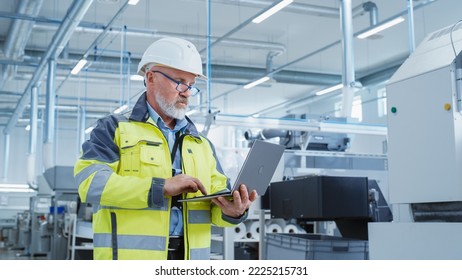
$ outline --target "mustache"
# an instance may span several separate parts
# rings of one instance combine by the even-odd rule
[[[178,97],[176,101],[176,103],[185,103],[187,106],[189,103],[189,102],[188,98],[182,97]]]

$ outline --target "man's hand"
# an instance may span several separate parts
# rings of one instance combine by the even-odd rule
[[[220,197],[212,199],[212,202],[221,208],[223,213],[224,214],[230,217],[237,218],[243,215],[248,208],[249,208],[253,201],[255,201],[258,196],[256,190],[252,191],[249,196],[247,188],[244,184],[241,184],[238,192],[237,190],[233,192],[233,196],[231,201],[224,197]]]
[[[164,185],[164,189],[163,194],[167,196],[175,196],[182,193],[187,193],[196,192],[199,190],[202,194],[207,195],[206,191],[199,179],[184,174],[180,174],[170,178],[166,179]]]

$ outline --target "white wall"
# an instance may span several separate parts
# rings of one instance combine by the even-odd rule
[[[5,159],[5,135],[2,133],[0,139],[0,157],[2,160],[0,163],[1,178],[6,178],[6,182],[11,183],[27,183],[27,158],[29,153],[30,139],[30,132],[25,130],[23,125],[22,127],[15,127],[10,134],[9,158],[6,164],[8,164],[8,174],[3,174]],[[56,124],[56,135],[53,146],[54,148],[54,155],[53,159],[56,165],[73,166],[79,154],[79,150],[77,147],[77,142],[79,138],[77,131],[77,120],[67,119],[61,119]],[[39,125],[36,153],[36,175],[44,170],[42,161],[43,155],[42,149],[43,145],[43,130]]]
[[[28,131],[25,130],[24,127],[17,127],[13,129],[9,135],[9,158],[6,162],[5,141],[6,137],[3,131],[4,127],[1,127],[2,131],[0,139],[0,156],[1,160],[0,165],[1,178],[8,183],[27,183],[27,172],[26,168],[27,164],[27,155],[29,152],[29,142]],[[7,167],[8,174],[3,174],[6,163]]]

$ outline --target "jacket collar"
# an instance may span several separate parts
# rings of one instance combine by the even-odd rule
[[[150,117],[148,109],[146,103],[146,90],[140,97],[135,104],[131,113],[129,119],[133,121],[143,122],[147,122]],[[188,123],[186,127],[185,132],[186,134],[190,134],[195,137],[200,139],[200,135],[196,127],[193,122],[188,118],[190,117],[185,116],[185,120],[186,119]]]

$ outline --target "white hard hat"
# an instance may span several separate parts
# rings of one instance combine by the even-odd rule
[[[194,74],[198,77],[207,80],[207,76],[203,75],[202,66],[202,61],[199,53],[194,45],[190,42],[179,38],[170,37],[166,38],[163,38],[156,41],[149,46],[144,53],[138,67],[138,74],[144,77],[147,64],[159,64]]]

